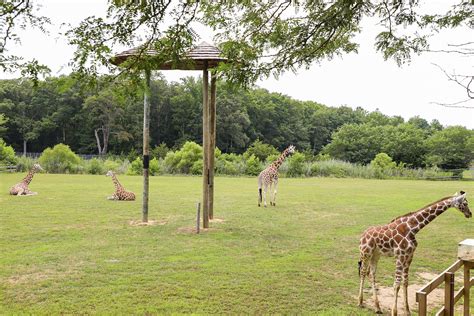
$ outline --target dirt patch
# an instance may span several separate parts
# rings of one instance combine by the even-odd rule
[[[196,227],[179,227],[181,228],[177,228],[177,232],[181,234],[196,234]],[[217,229],[214,228],[200,228],[200,233],[205,233],[209,231],[213,231]]]
[[[212,218],[214,219],[210,219],[209,222],[212,223],[221,223],[225,222],[225,220],[220,218]]]
[[[426,272],[422,272],[417,274],[415,278],[418,282],[408,285],[408,299],[411,312],[418,310],[418,304],[416,301],[416,292],[425,286],[425,285],[438,275]],[[385,287],[378,285],[378,297],[382,311],[386,315],[390,314],[390,313],[394,298],[394,294],[393,287]],[[444,304],[444,290],[442,286],[431,292],[428,297],[428,311],[436,311]],[[364,289],[364,304],[366,308],[374,309],[374,304],[371,287]],[[403,297],[402,299],[403,291],[400,287],[398,298],[398,310],[399,314],[403,315]],[[368,280],[366,279],[366,285]]]
[[[130,220],[129,223],[130,226],[152,226],[161,225],[165,225],[169,222],[166,220],[149,220],[148,222],[144,222],[140,220]]]

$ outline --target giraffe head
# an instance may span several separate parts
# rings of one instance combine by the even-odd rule
[[[109,170],[106,174],[106,176],[113,176],[114,174],[112,170]]]
[[[290,145],[287,149],[287,153],[289,154],[293,154],[295,151],[295,147],[294,145]]]
[[[466,218],[468,218],[472,217],[472,214],[469,208],[467,199],[466,198],[466,194],[464,191],[460,191],[460,194],[456,193],[453,197],[452,202],[452,206],[462,212]]]
[[[44,170],[40,165],[39,163],[35,163],[33,166],[33,169],[36,171],[44,171]]]

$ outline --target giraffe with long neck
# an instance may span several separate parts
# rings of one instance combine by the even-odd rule
[[[391,315],[397,315],[397,300],[401,282],[403,287],[404,310],[406,315],[410,315],[407,292],[409,267],[412,261],[414,252],[417,246],[417,242],[415,236],[419,231],[448,209],[452,207],[457,209],[463,213],[466,218],[473,217],[469,207],[465,192],[461,191],[460,194],[456,194],[442,199],[426,206],[417,211],[395,218],[389,224],[369,228],[361,235],[359,250],[360,248],[359,274],[360,278],[359,297],[359,306],[363,305],[363,292],[364,280],[366,276],[370,275],[372,286],[374,303],[377,313],[381,312],[376,290],[375,277],[377,265],[380,255],[395,256],[396,260],[396,267],[394,285],[394,300],[391,312]]]
[[[39,193],[33,192],[29,190],[29,185],[31,182],[35,173],[43,170],[40,165],[36,163],[33,166],[23,180],[12,187],[11,186],[10,191],[9,190],[10,195],[25,196],[35,195]]]
[[[281,154],[278,159],[273,162],[265,169],[259,174],[258,179],[258,189],[259,195],[258,202],[258,206],[260,206],[262,202],[262,186],[263,188],[263,197],[264,207],[267,207],[266,199],[266,195],[268,188],[270,191],[270,205],[276,206],[276,199],[278,180],[278,171],[280,167],[286,158],[291,154],[295,152],[295,146],[291,145],[284,150]],[[272,184],[274,188],[273,194],[272,196],[271,190]]]
[[[130,201],[134,201],[135,199],[135,194],[132,192],[125,190],[125,188],[121,185],[113,171],[109,170],[106,175],[111,177],[115,187],[115,191],[113,195],[107,198],[107,199],[111,200]]]

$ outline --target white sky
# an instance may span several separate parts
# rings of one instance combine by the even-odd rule
[[[440,65],[448,72],[473,74],[474,70],[473,60],[461,55],[436,53],[428,53],[414,57],[411,63],[400,68],[394,61],[384,61],[381,54],[375,52],[374,39],[378,31],[372,19],[363,22],[363,31],[358,37],[359,53],[347,55],[313,65],[309,70],[300,69],[296,74],[290,73],[283,75],[277,80],[273,78],[257,82],[257,85],[273,92],[279,92],[300,100],[311,100],[330,106],[346,105],[354,108],[358,106],[370,111],[377,109],[388,115],[399,115],[407,119],[417,115],[428,120],[437,119],[444,125],[461,125],[474,129],[474,109],[444,107],[431,102],[451,103],[467,99],[465,90],[454,83],[447,80],[445,76],[433,63]],[[41,14],[51,18],[53,25],[48,27],[51,34],[47,35],[35,30],[20,31],[22,45],[15,45],[11,41],[8,46],[8,53],[19,55],[27,59],[35,58],[52,69],[52,74],[57,75],[69,72],[68,63],[72,58],[74,48],[66,44],[66,40],[58,35],[67,29],[59,27],[63,23],[70,23],[74,25],[86,17],[92,15],[101,16],[105,14],[106,0],[42,0]],[[432,37],[432,48],[442,48],[449,44],[462,43],[474,40],[474,34],[467,29],[455,31],[449,30]],[[173,81],[185,76],[193,75],[197,76],[199,72],[167,71],[165,75],[168,80]],[[447,0],[426,1],[426,10],[434,10],[452,2]],[[0,73],[2,79],[15,77],[19,74]],[[208,30],[197,28],[199,34],[209,34]],[[474,100],[461,105],[474,107]],[[212,38],[204,37],[200,39],[212,43]]]

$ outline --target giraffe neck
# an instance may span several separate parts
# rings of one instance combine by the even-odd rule
[[[34,169],[33,167],[22,181],[24,183],[27,185],[30,183],[36,171],[35,167]]]
[[[451,198],[446,198],[442,200],[432,204],[418,211],[413,213],[408,216],[408,223],[411,220],[415,220],[419,224],[413,228],[412,231],[415,234],[431,222],[445,211],[452,206]]]
[[[113,174],[112,177],[112,179],[114,183],[116,190],[120,189],[121,187],[122,189],[122,186],[118,180],[115,174]]]
[[[284,150],[277,160],[276,159],[273,163],[273,165],[277,171],[282,164],[288,155],[288,149],[285,150]]]

